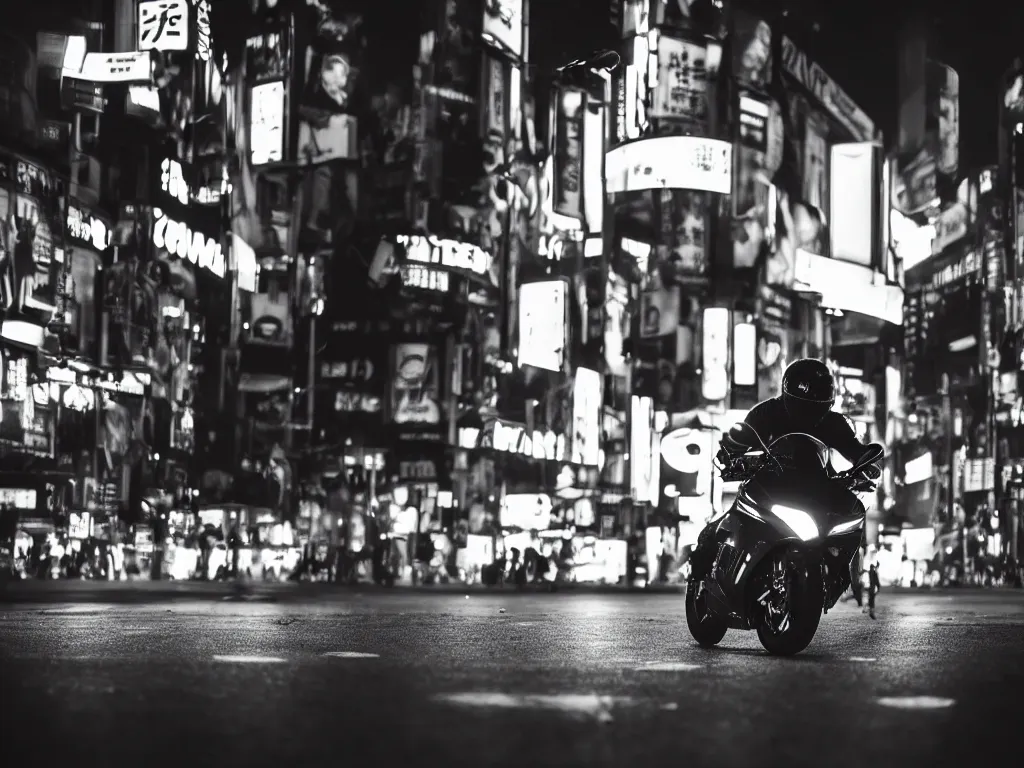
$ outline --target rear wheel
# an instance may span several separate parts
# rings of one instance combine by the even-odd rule
[[[787,656],[794,655],[804,650],[813,639],[820,621],[824,604],[824,590],[820,567],[796,565],[789,562],[784,552],[775,557],[766,559],[761,577],[754,580],[757,589],[755,609],[761,613],[762,618],[757,629],[758,637],[763,647],[772,655]]]
[[[710,648],[721,642],[727,631],[728,627],[725,621],[711,613],[707,606],[704,583],[691,578],[687,583],[685,601],[687,622],[690,633],[701,647]]]

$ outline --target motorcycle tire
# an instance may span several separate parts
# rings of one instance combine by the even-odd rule
[[[800,572],[796,577],[795,594],[791,597],[790,624],[783,633],[775,633],[763,622],[757,629],[758,639],[769,654],[777,656],[793,656],[804,650],[813,640],[820,622],[824,605],[824,588],[820,569],[811,568]],[[770,559],[766,559],[766,563],[770,564]]]
[[[710,613],[703,604],[698,604],[697,597],[699,582],[692,579],[687,582],[685,598],[685,608],[688,628],[692,636],[699,646],[706,648],[714,647],[722,641],[728,629],[728,625],[720,618]]]

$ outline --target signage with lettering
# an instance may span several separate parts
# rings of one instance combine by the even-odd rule
[[[153,65],[152,54],[148,51],[137,51],[120,53],[86,53],[78,68],[63,68],[63,76],[100,83],[118,82],[123,83],[149,83],[152,79]]]
[[[790,38],[784,36],[782,42],[782,60],[785,71],[802,86],[840,123],[850,132],[855,141],[872,141],[875,137],[875,127],[873,122],[842,88],[815,62],[811,61],[803,51],[798,48]]]
[[[37,504],[37,493],[35,489],[12,488],[0,488],[0,504],[8,505],[20,510],[28,510],[35,511]]]
[[[187,0],[144,0],[138,4],[137,28],[138,32],[138,50],[143,51],[153,50],[160,51],[183,51],[189,48],[189,17]]]
[[[184,176],[181,164],[176,160],[165,158],[161,163],[160,185],[162,191],[183,206],[187,206],[189,201],[189,188]]]
[[[693,136],[662,136],[637,141],[619,146],[607,153],[606,160],[607,191],[611,193],[641,191],[651,189],[686,189],[725,194],[730,194],[732,182],[732,142]]]
[[[981,266],[981,255],[975,250],[971,250],[952,263],[947,265],[932,275],[929,283],[930,287],[937,289],[945,287],[961,280],[979,273]]]
[[[152,233],[152,242],[158,248],[165,248],[169,254],[175,254],[180,258],[209,271],[218,277],[223,278],[225,273],[225,259],[219,242],[193,230],[181,222],[171,219],[159,208],[153,208],[154,219]]]
[[[378,396],[351,390],[340,390],[335,393],[334,408],[337,413],[380,413],[382,406],[382,399]]]
[[[112,229],[106,222],[93,214],[73,203],[67,205],[66,234],[69,239],[80,242],[101,253],[110,245],[112,238]]]
[[[536,429],[531,436],[524,425],[496,419],[482,432],[475,428],[460,428],[458,435],[458,446],[465,449],[488,448],[500,452],[552,461],[568,461],[568,444],[564,435],[557,435],[552,431],[542,432]]]
[[[373,379],[376,368],[371,360],[363,358],[356,358],[351,360],[328,362],[322,362],[320,368],[321,379],[330,380],[369,381]]]
[[[403,285],[407,287],[444,293],[448,293],[450,286],[450,277],[448,273],[427,267],[406,264],[401,266],[401,274]]]
[[[967,235],[969,213],[966,205],[958,202],[941,212],[935,223],[935,235],[932,241],[931,255],[936,255],[940,253],[948,246],[956,242]]]
[[[436,479],[438,475],[436,463],[431,460],[417,460],[415,461],[400,461],[398,466],[399,470],[399,478],[402,480],[432,480]]]
[[[395,243],[404,249],[408,261],[460,270],[479,275],[485,275],[490,271],[492,264],[492,256],[478,246],[453,240],[439,238],[435,236],[401,235],[395,237]]]

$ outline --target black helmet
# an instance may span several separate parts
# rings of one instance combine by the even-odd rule
[[[782,379],[782,400],[788,414],[795,423],[796,428],[809,428],[816,425],[832,408],[836,397],[836,390],[834,380],[827,366],[819,360],[807,358],[794,361],[788,366]]]

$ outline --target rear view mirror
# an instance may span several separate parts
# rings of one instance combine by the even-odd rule
[[[875,444],[868,446],[865,453],[862,457],[849,471],[850,474],[854,474],[865,467],[878,461],[884,456],[884,449],[881,445]]]
[[[741,445],[751,447],[758,447],[767,453],[767,449],[758,433],[751,426],[745,422],[739,422],[730,427],[729,434],[730,438]]]

